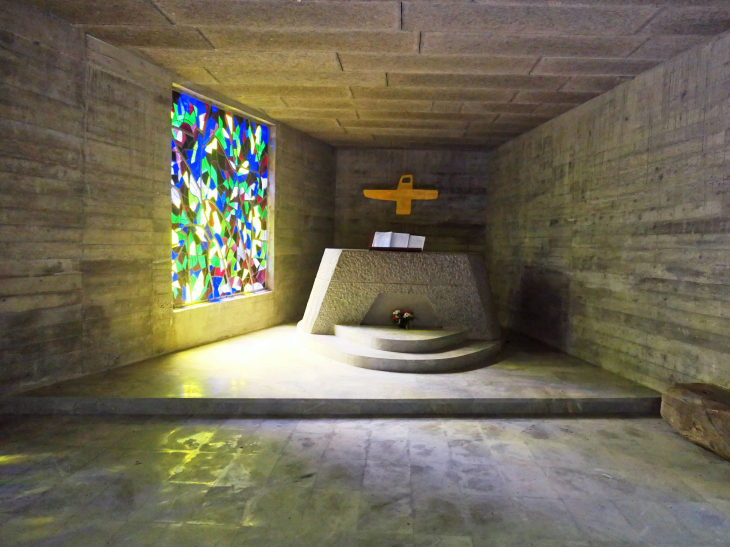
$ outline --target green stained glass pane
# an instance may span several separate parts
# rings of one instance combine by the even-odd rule
[[[171,119],[172,131],[172,249],[172,281],[175,306],[215,300],[241,292],[252,292],[264,289],[267,247],[265,242],[257,241],[266,230],[267,210],[266,201],[267,193],[262,180],[268,178],[269,129],[241,116],[228,112],[189,95],[174,91]],[[248,218],[252,209],[246,197],[256,204],[257,219]],[[256,195],[248,194],[254,183],[257,190]]]

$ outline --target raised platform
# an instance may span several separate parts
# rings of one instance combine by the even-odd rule
[[[469,331],[465,329],[404,330],[395,327],[361,326],[351,326],[335,325],[335,336],[304,333],[300,322],[298,329],[300,341],[309,349],[321,355],[353,366],[375,370],[404,373],[435,373],[454,372],[476,366],[482,367],[490,364],[490,360],[499,352],[501,345],[500,341],[467,340]]]
[[[659,416],[660,394],[528,339],[508,336],[496,363],[488,367],[448,374],[397,374],[348,366],[304,350],[298,340],[295,325],[288,325],[265,330],[224,341],[38,389],[18,396],[0,399],[0,413],[19,414],[154,414],[256,416],[566,416]]]

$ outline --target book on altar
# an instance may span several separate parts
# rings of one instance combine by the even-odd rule
[[[418,236],[405,233],[387,232],[375,232],[372,239],[371,248],[376,249],[405,249],[422,251],[425,244],[425,236]]]

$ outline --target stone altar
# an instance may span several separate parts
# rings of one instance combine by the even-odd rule
[[[338,249],[326,249],[302,320],[298,327],[306,334],[335,335],[335,325],[360,325],[380,295],[398,296],[406,305],[410,294],[417,300],[427,299],[440,323],[439,327],[450,329],[468,329],[468,339],[496,341],[500,339],[500,331],[487,280],[486,268],[481,256],[458,253],[417,253]]]

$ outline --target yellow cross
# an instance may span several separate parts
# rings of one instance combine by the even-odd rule
[[[411,214],[411,200],[433,200],[438,198],[438,190],[413,190],[413,175],[403,175],[400,179],[396,190],[364,190],[363,192],[365,197],[378,200],[395,201],[397,205],[396,210],[396,215],[407,215]]]

